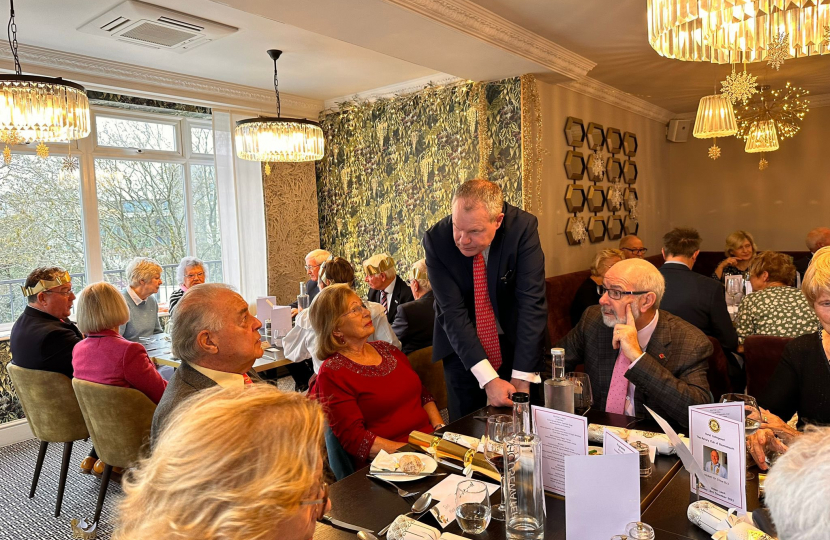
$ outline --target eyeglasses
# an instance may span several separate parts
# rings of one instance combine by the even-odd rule
[[[344,313],[343,316],[360,315],[362,315],[363,310],[368,310],[368,307],[362,302],[357,306],[353,308]]]
[[[316,265],[306,265],[303,267],[307,270],[311,270],[313,268],[318,268],[322,265],[318,264]]]
[[[647,294],[652,291],[622,291],[614,289],[608,289],[601,285],[597,285],[597,291],[600,296],[603,296],[606,292],[609,297],[614,300],[620,300],[623,295],[638,295]]]
[[[647,252],[647,248],[620,248],[624,251],[628,251],[639,255],[643,255]]]
[[[329,498],[329,486],[326,482],[322,482],[320,488],[320,493],[322,493],[322,497],[317,499],[301,501],[299,505],[304,506],[321,505],[322,509],[318,513],[318,521],[324,515],[326,507],[327,507]]]
[[[65,297],[69,297],[69,296],[74,294],[75,293],[71,290],[65,291],[47,290],[42,292],[45,292],[43,293],[59,294]]]
[[[205,274],[204,272],[198,272],[196,273],[190,274],[186,274],[185,277],[189,279],[198,278],[196,277],[202,278],[206,275]]]

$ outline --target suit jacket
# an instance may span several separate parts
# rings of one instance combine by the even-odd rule
[[[392,324],[395,318],[397,312],[398,306],[414,300],[411,290],[407,284],[398,276],[395,277],[395,285],[391,296],[388,300],[387,317],[388,322]],[[377,303],[382,304],[381,299],[380,290],[370,288],[368,294],[368,300]]]
[[[413,351],[432,346],[435,314],[434,309],[434,294],[431,290],[418,299],[399,306],[392,328],[402,345],[401,349],[403,353],[408,355]]]
[[[666,263],[659,270],[665,279],[666,290],[660,305],[661,310],[670,312],[703,331],[703,333],[718,340],[724,349],[735,351],[738,346],[738,337],[728,312],[722,283],[692,271],[684,264]]]
[[[626,372],[626,378],[635,385],[635,411],[638,416],[648,416],[644,404],[668,420],[684,428],[688,428],[688,406],[712,402],[706,375],[708,364],[707,359],[713,352],[712,344],[702,332],[690,324],[666,311],[660,310],[658,321],[643,357]],[[583,364],[591,382],[595,408],[604,411],[614,368],[619,351],[612,347],[613,329],[604,324],[599,306],[591,306],[583,314],[579,323],[556,345],[565,349],[566,372],[574,370],[578,364]]]
[[[810,254],[793,262],[797,270],[801,274],[802,280],[812,259],[812,254]]]
[[[27,369],[40,370],[60,373],[73,378],[72,354],[73,348],[84,338],[74,323],[62,320],[30,306],[26,306],[23,312],[14,324],[10,336],[10,347],[13,364]]]
[[[167,419],[183,401],[199,391],[213,387],[218,384],[192,367],[188,362],[182,361],[180,366],[169,381],[155,411],[151,427],[151,446],[155,444],[156,440],[166,424]],[[251,369],[248,374],[253,381],[262,381],[255,370]]]
[[[544,257],[539,239],[537,218],[531,214],[506,203],[503,207],[504,218],[490,246],[486,270],[488,291],[495,315],[503,332],[501,341],[503,359],[514,358],[514,369],[526,372],[539,372],[544,369],[543,344],[546,333],[547,311],[545,292]],[[473,273],[473,257],[467,257],[459,251],[453,240],[452,216],[448,216],[429,229],[423,239],[429,276],[435,298],[435,320],[433,344],[433,361],[440,360],[455,352],[468,370],[487,356],[476,333]]]
[[[309,296],[309,306],[314,297],[320,292],[318,281],[309,279],[306,284],[307,295]],[[293,308],[297,308],[298,304],[296,300],[288,305]]]

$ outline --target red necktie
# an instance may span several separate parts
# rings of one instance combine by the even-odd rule
[[[498,370],[502,362],[496,322],[488,291],[485,265],[483,255],[479,253],[474,257],[473,264],[474,292],[476,327],[477,334],[484,349],[490,363],[494,369]]]
[[[243,380],[245,385],[250,385],[254,384],[252,380],[247,373],[244,373],[243,376]]]

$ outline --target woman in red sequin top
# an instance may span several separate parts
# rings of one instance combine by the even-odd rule
[[[382,450],[393,453],[406,444],[410,432],[414,430],[430,433],[443,422],[432,396],[423,385],[404,354],[392,345],[380,341],[366,342],[374,330],[370,313],[358,296],[347,285],[333,285],[322,290],[310,308],[309,317],[318,338],[318,358],[325,358],[318,375],[314,393],[326,409],[331,429],[344,448],[359,467]]]

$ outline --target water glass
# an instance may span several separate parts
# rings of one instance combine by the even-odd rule
[[[514,433],[514,425],[512,415],[492,415],[487,418],[485,435],[483,440],[484,446],[484,455],[488,462],[494,466],[501,475],[502,479],[501,494],[501,503],[496,507],[492,508],[492,519],[503,521],[505,518],[504,494],[506,489],[504,481],[504,443],[508,437]]]
[[[743,402],[745,410],[745,436],[749,436],[755,433],[761,427],[761,414],[757,402],[754,397],[745,394],[731,393],[721,395],[720,403],[735,402]],[[746,480],[752,480],[756,477],[754,473],[746,471]],[[747,458],[745,466],[750,467],[751,460]]]
[[[593,403],[591,384],[587,373],[579,372],[569,372],[564,377],[573,385],[574,397],[574,413],[583,417],[589,411]]]
[[[459,525],[464,532],[470,534],[480,534],[488,527],[491,517],[491,509],[487,487],[483,482],[472,480],[465,480],[458,484],[455,497],[456,505],[456,518]]]

